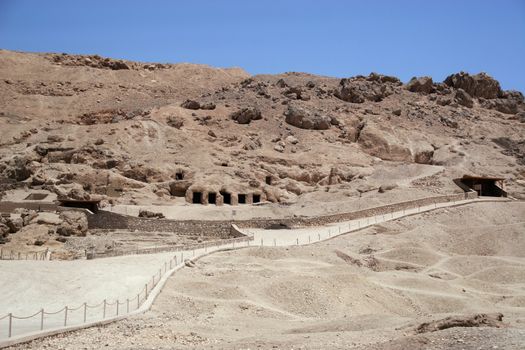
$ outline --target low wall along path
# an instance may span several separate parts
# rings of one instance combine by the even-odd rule
[[[472,203],[476,201],[476,194],[466,194],[435,197],[368,209],[363,211],[323,217],[302,219],[303,221],[318,222],[328,226],[320,227],[307,226],[299,229],[287,230],[265,230],[258,227],[242,230],[233,224],[231,228],[239,238],[209,242],[179,248],[175,254],[159,268],[158,272],[148,281],[144,281],[144,288],[124,299],[112,300],[104,299],[98,304],[92,305],[79,301],[78,305],[68,305],[60,310],[37,310],[31,315],[0,314],[0,348],[41,337],[115,321],[129,316],[147,311],[151,306],[169,276],[192,261],[215,252],[257,246],[279,246],[304,245],[318,242],[380,223],[436,209]],[[118,254],[136,254],[136,251],[122,252]],[[341,220],[328,221],[336,218]]]

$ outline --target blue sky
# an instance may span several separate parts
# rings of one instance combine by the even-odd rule
[[[0,48],[23,51],[91,54],[142,61],[203,63],[221,67],[238,66],[253,74],[298,71],[340,77],[376,72],[397,76],[406,81],[413,76],[428,75],[441,82],[448,74],[462,70],[473,73],[484,71],[497,78],[505,89],[515,89],[525,92],[525,0],[453,0],[430,1],[402,0],[391,1],[295,0],[255,1],[243,0],[216,1],[208,0],[177,1],[91,0],[87,1],[41,0],[0,0]]]

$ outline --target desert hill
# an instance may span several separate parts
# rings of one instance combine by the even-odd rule
[[[453,73],[443,82],[434,82],[428,77],[415,78],[404,85],[398,78],[377,74],[341,79],[298,73],[251,76],[240,68],[222,69],[200,65],[140,63],[89,56],[21,53],[2,50],[0,54],[0,171],[3,190],[22,185],[44,188],[61,195],[84,198],[100,195],[106,203],[150,204],[157,202],[180,204],[194,201],[193,192],[203,193],[200,203],[208,204],[207,193],[216,193],[215,201],[221,205],[227,192],[233,205],[239,200],[238,194],[246,194],[244,201],[299,203],[310,200],[329,202],[367,195],[378,197],[377,191],[408,196],[460,191],[451,180],[464,174],[505,176],[509,192],[516,197],[524,196],[525,106],[521,92],[502,90],[498,82],[486,74]]]

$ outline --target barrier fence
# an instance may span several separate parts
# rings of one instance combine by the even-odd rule
[[[50,253],[48,249],[42,251],[30,252],[18,252],[11,250],[6,250],[0,247],[0,260],[49,260]]]
[[[188,250],[195,250],[202,249],[207,250],[207,248],[216,246],[219,244],[234,244],[241,243],[246,241],[246,237],[240,237],[236,238],[226,239],[216,241],[205,242],[188,245],[174,245],[158,246],[146,248],[124,249],[116,249],[100,252],[95,251],[87,252],[88,259],[92,259],[128,255],[153,254],[159,253],[178,252]]]
[[[170,260],[164,263],[139,292],[124,299],[109,300],[105,299],[97,305],[91,305],[85,302],[74,307],[68,306],[56,311],[50,312],[42,309],[29,316],[19,316],[12,313],[0,317],[0,347],[12,338],[30,334],[36,334],[51,330],[62,330],[68,327],[85,325],[90,323],[110,320],[141,311],[147,311],[141,309],[153,290],[163,278],[185,264],[185,259],[199,257],[216,251],[254,246],[280,246],[303,245],[315,243],[383,222],[451,205],[466,203],[471,198],[461,195],[461,197],[448,197],[442,201],[431,201],[424,205],[418,204],[411,208],[404,207],[398,210],[391,209],[369,217],[353,219],[347,222],[339,223],[325,229],[312,232],[313,228],[306,228],[304,232],[293,236],[285,233],[288,230],[268,230],[277,231],[276,236],[269,236],[261,237],[251,245],[257,234],[250,232],[248,236],[212,242],[207,242],[186,246],[177,246],[159,247],[126,251],[114,251],[101,253],[105,257],[132,254],[144,254],[166,252],[172,252],[176,253]],[[234,224],[233,229],[241,232]]]
[[[95,322],[111,320],[134,313],[141,309],[153,290],[166,274],[171,274],[175,269],[184,265],[188,259],[199,257],[215,251],[244,247],[248,247],[253,239],[252,235],[239,238],[226,240],[218,242],[194,245],[187,247],[187,249],[178,251],[171,259],[165,262],[151,278],[147,281],[139,292],[126,298],[121,298],[112,300],[106,299],[97,304],[93,305],[85,302],[74,306],[67,305],[60,310],[52,311],[41,309],[30,315],[24,316],[9,313],[0,317],[0,348],[2,343],[11,339],[29,334],[43,333],[50,330],[57,330],[75,326],[79,326]]]

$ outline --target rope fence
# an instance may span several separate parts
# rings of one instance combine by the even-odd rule
[[[214,251],[250,246],[250,241],[254,239],[251,235],[212,243],[205,243],[182,247],[178,247],[177,253],[167,261],[166,260],[137,293],[126,298],[106,299],[96,305],[91,305],[85,302],[74,306],[67,305],[60,310],[50,311],[42,309],[28,316],[17,315],[10,313],[0,317],[0,343],[11,338],[44,331],[82,325],[88,323],[114,319],[138,311],[148,299],[150,294],[166,274],[172,273],[174,269],[183,266],[188,259],[201,256]]]
[[[50,256],[50,251],[47,249],[42,251],[30,252],[19,252],[11,250],[7,250],[0,247],[0,260],[49,260]]]

